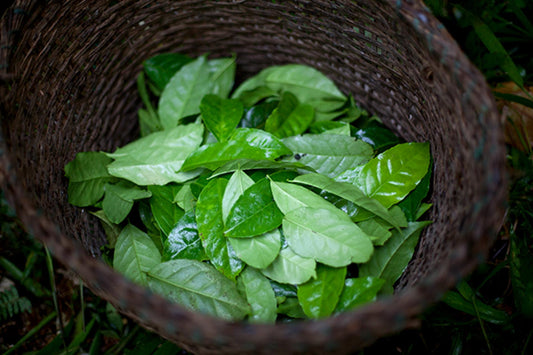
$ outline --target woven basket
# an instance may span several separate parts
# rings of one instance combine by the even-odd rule
[[[147,1],[45,1],[17,0],[1,19],[0,60],[2,133],[0,179],[10,202],[29,231],[48,246],[56,258],[76,272],[93,292],[109,301],[144,326],[196,353],[353,352],[384,336],[419,324],[418,315],[484,259],[503,217],[506,187],[504,176],[504,148],[495,105],[483,77],[466,58],[451,37],[418,0],[305,1]],[[110,151],[136,138],[138,131],[136,112],[141,105],[134,81],[144,59],[169,50],[194,56],[209,52],[211,58],[237,54],[239,81],[267,66],[295,62],[314,66],[334,80],[343,92],[353,94],[357,102],[380,118],[399,135],[410,141],[430,141],[434,162],[431,218],[436,222],[424,231],[413,259],[396,286],[396,295],[333,318],[272,326],[231,323],[187,311],[131,283],[98,260],[105,237],[97,220],[85,211],[68,205],[63,167],[78,151],[101,150]]]

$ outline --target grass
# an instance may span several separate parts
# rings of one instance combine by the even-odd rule
[[[475,65],[483,72],[494,91],[503,115],[506,119],[505,130],[508,149],[508,170],[511,182],[506,220],[489,254],[487,261],[445,295],[441,301],[422,315],[422,328],[407,331],[379,341],[360,354],[527,354],[533,351],[533,167],[531,142],[533,138],[533,100],[530,87],[533,81],[533,25],[528,14],[533,13],[533,2],[524,0],[465,0],[453,2],[445,0],[426,0],[426,3],[456,39]],[[70,272],[54,262],[45,248],[26,233],[1,194],[0,206],[0,352],[42,354],[132,354],[174,354],[182,352],[178,347],[141,328],[130,320],[119,315],[112,306],[94,295]]]

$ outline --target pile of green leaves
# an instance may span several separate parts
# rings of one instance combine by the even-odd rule
[[[268,323],[296,318],[320,318],[351,309],[374,299],[380,294],[391,294],[395,283],[411,258],[421,231],[430,221],[417,221],[430,206],[422,202],[430,188],[431,159],[428,143],[404,143],[342,93],[333,82],[314,68],[296,64],[269,67],[245,81],[232,92],[236,65],[235,58],[207,59],[206,55],[195,59],[179,54],[162,54],[146,61],[138,80],[138,88],[146,108],[139,110],[141,138],[111,152],[80,152],[64,169],[69,180],[68,199],[75,206],[88,207],[102,221],[109,239],[109,247],[114,249],[112,265],[130,279],[190,309],[226,319]]]

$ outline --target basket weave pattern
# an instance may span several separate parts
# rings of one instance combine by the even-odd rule
[[[418,1],[375,0],[361,1],[200,1],[52,1],[18,0],[2,17],[0,37],[0,100],[1,130],[0,181],[25,226],[49,247],[56,257],[79,274],[87,286],[145,326],[195,352],[317,352],[349,352],[362,347],[387,334],[418,325],[417,315],[483,259],[502,220],[505,199],[504,148],[495,105],[483,77],[468,61],[444,29]],[[68,205],[63,167],[78,151],[99,150],[111,151],[135,138],[138,130],[136,111],[142,105],[136,93],[135,78],[145,58],[167,51],[182,52],[194,56],[209,52],[211,58],[237,54],[239,81],[267,66],[292,62],[312,65],[333,79],[342,91],[353,94],[357,102],[408,141],[430,141],[434,162],[431,218],[436,222],[425,230],[414,257],[397,286],[397,295],[331,319],[273,326],[233,324],[186,311],[131,283],[97,260],[105,238],[97,220],[84,211]]]

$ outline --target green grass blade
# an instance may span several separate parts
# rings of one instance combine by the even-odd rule
[[[21,346],[29,339],[38,332],[52,320],[56,317],[57,313],[55,311],[51,313],[46,317],[39,322],[39,324],[26,333],[16,344],[7,351],[3,355],[8,355],[14,352]]]

